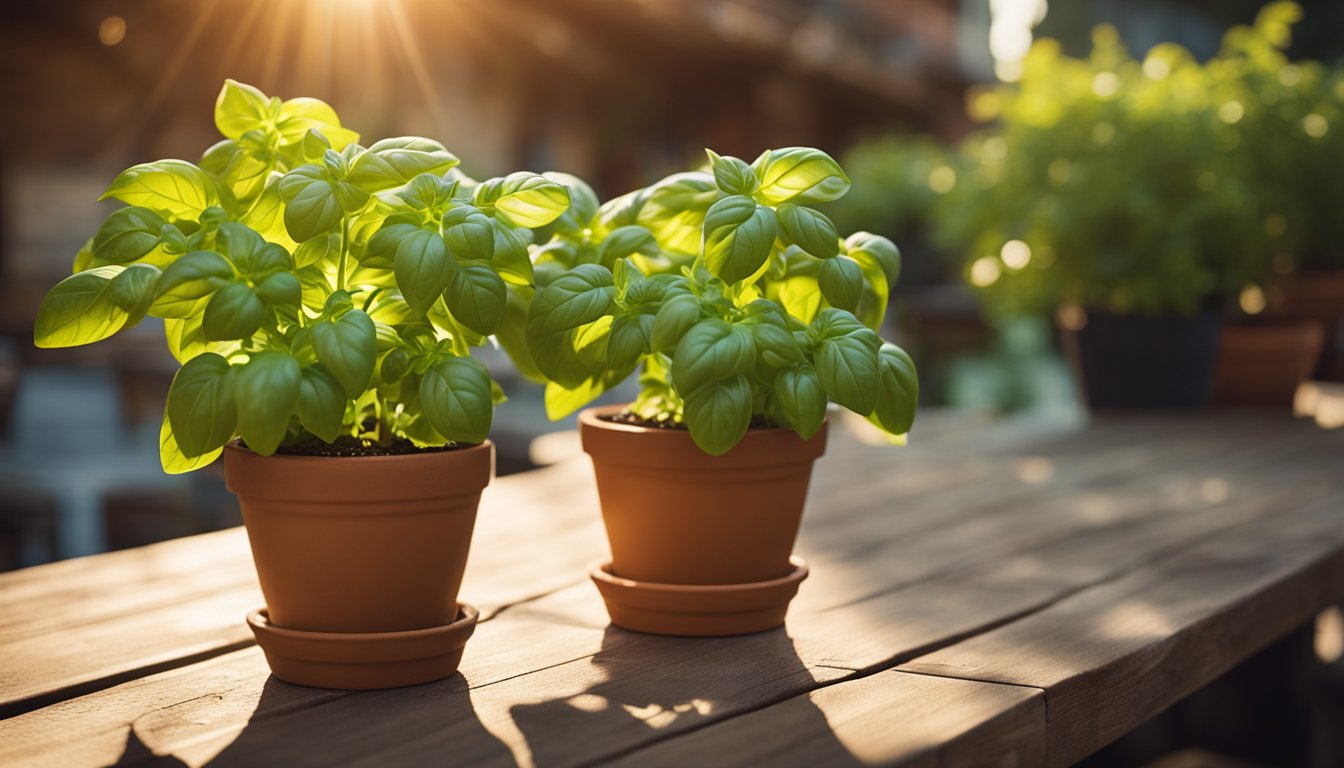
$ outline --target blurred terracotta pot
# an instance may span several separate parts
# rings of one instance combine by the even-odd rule
[[[1292,275],[1280,279],[1272,286],[1270,314],[1277,318],[1312,321],[1320,325],[1323,332],[1320,362],[1314,364],[1316,375],[1326,378],[1344,378],[1344,362],[1335,354],[1339,327],[1344,318],[1344,270],[1329,270]]]
[[[1221,404],[1291,406],[1298,386],[1309,377],[1320,355],[1324,334],[1320,324],[1308,321],[1271,323],[1262,325],[1227,325],[1221,337],[1214,389],[1214,402]]]
[[[277,675],[292,682],[329,687],[388,687],[426,681],[453,673],[465,639],[460,622],[474,623],[475,612],[462,609],[457,600],[480,496],[492,475],[493,447],[489,442],[474,447],[406,455],[347,458],[292,456],[260,456],[235,443],[225,449],[226,485],[238,496],[267,610],[248,620]],[[435,649],[434,663],[420,663],[423,675],[407,674],[406,663],[426,660],[426,648]],[[272,654],[290,653],[279,661]]]
[[[602,417],[617,414],[623,406],[589,409],[579,416],[583,447],[593,460],[603,517],[611,547],[612,561],[595,567],[592,575],[605,597],[614,622],[627,628],[664,634],[734,634],[769,629],[782,623],[785,608],[806,572],[804,563],[789,558],[798,532],[813,464],[825,450],[826,428],[807,441],[787,429],[753,429],[728,453],[715,457],[701,452],[685,429],[662,429],[612,422]],[[614,599],[649,620],[642,620],[612,604]],[[743,620],[742,612],[757,614],[756,620]]]

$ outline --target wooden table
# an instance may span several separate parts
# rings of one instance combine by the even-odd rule
[[[817,468],[799,551],[813,565],[784,629],[747,637],[707,640],[660,638],[611,628],[585,567],[606,553],[588,462],[580,453],[549,467],[499,480],[485,493],[463,595],[483,616],[457,676],[425,687],[364,693],[307,689],[273,679],[241,618],[261,601],[241,529],[13,572],[0,581],[0,765],[98,765],[170,756],[169,764],[254,765],[847,765],[1065,765],[1092,753],[1344,597],[1344,435],[1285,417],[1216,412],[1199,416],[1143,415],[1076,424],[935,413],[920,423],[908,449],[871,448],[848,419],[832,430],[832,448]]]

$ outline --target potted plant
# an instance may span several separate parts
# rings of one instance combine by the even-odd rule
[[[1209,73],[1180,47],[1159,44],[1140,63],[1126,54],[1113,28],[1101,26],[1094,33],[1094,50],[1086,61],[1065,57],[1054,40],[1038,40],[1025,60],[1021,80],[973,95],[974,116],[998,121],[997,128],[970,141],[964,149],[971,176],[944,197],[938,211],[944,240],[966,255],[966,276],[996,312],[1054,314],[1085,398],[1091,406],[1199,406],[1209,402],[1224,307],[1266,271],[1260,196],[1242,168],[1236,131],[1219,129],[1240,120],[1249,105],[1228,106],[1209,85]]]
[[[1344,67],[1329,68],[1316,61],[1290,61],[1285,52],[1291,40],[1292,26],[1302,18],[1301,8],[1289,1],[1266,5],[1251,26],[1233,28],[1225,37],[1219,55],[1207,66],[1219,101],[1247,105],[1242,118],[1222,129],[1241,133],[1237,153],[1262,202],[1264,259],[1273,270],[1248,296],[1254,322],[1229,327],[1220,373],[1238,371],[1237,377],[1220,376],[1220,394],[1238,400],[1291,402],[1291,389],[1314,369],[1318,376],[1344,376],[1336,350],[1339,326],[1344,314],[1344,221],[1337,212],[1344,203],[1344,95]]]
[[[46,295],[35,322],[35,343],[43,348],[93,343],[150,317],[162,318],[169,349],[181,364],[169,392],[159,441],[165,471],[188,472],[224,455],[227,484],[238,495],[267,607],[247,618],[277,677],[322,687],[377,688],[422,682],[453,674],[478,613],[457,599],[479,498],[492,473],[493,449],[486,437],[501,392],[470,352],[501,324],[507,282],[530,282],[529,228],[548,224],[568,208],[568,189],[533,173],[475,182],[456,172],[457,159],[434,140],[389,138],[364,147],[329,106],[317,100],[269,98],[251,86],[227,80],[216,104],[215,122],[225,138],[207,150],[198,165],[172,159],[135,166],[118,176],[104,196],[129,204],[111,214],[77,256],[73,273]]]
[[[789,148],[764,152],[753,164],[710,152],[711,171],[679,174],[605,204],[562,228],[536,253],[537,289],[529,304],[522,335],[533,365],[547,380],[546,404],[553,419],[570,413],[638,370],[641,394],[629,405],[585,410],[579,418],[583,447],[592,457],[612,559],[591,571],[615,625],[641,631],[676,635],[729,635],[777,627],[808,569],[792,554],[813,462],[824,451],[828,399],[865,417],[891,435],[903,437],[914,419],[918,386],[911,358],[876,334],[899,269],[899,252],[887,239],[861,232],[841,241],[830,221],[807,204],[836,199],[850,184],[832,158],[815,149]]]

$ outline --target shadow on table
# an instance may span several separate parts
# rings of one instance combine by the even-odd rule
[[[625,756],[632,765],[768,764],[799,745],[786,738],[789,732],[805,736],[808,764],[840,767],[863,765],[833,734],[824,713],[811,704],[791,710],[787,731],[781,732],[781,720],[751,722],[740,718],[724,720],[723,708],[741,702],[746,692],[784,680],[813,678],[790,639],[783,629],[731,640],[675,638],[638,634],[607,626],[600,651],[589,660],[602,679],[581,692],[511,708],[509,714],[525,742],[533,764],[540,767],[583,763],[596,759]],[[662,751],[649,753],[625,745],[650,744],[675,735],[676,739]],[[632,727],[653,732],[631,734]]]
[[[405,688],[380,691],[333,691],[292,685],[268,676],[247,726],[216,754],[210,756],[212,714],[227,722],[227,712],[195,711],[154,721],[155,713],[137,719],[128,736],[126,747],[114,765],[197,766],[228,767],[335,765],[362,762],[375,765],[422,764],[431,753],[434,765],[513,765],[512,752],[484,728],[475,711],[463,676],[457,674],[443,681]],[[175,754],[163,756],[154,753],[154,746],[161,741]]]

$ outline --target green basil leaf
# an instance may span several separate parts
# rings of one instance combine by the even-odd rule
[[[299,403],[301,376],[301,369],[297,360],[289,353],[277,351],[263,351],[252,356],[248,363],[238,371],[234,385],[238,432],[249,449],[265,457],[273,454],[287,432],[290,419]]]
[[[493,260],[495,254],[496,228],[489,217],[468,206],[462,206],[468,210],[459,215],[456,209],[443,219],[443,238],[454,258],[461,260],[475,259],[485,261]]]
[[[164,318],[165,339],[170,352],[180,365],[204,352],[212,352],[226,356],[237,350],[240,345],[235,341],[216,342],[205,339],[200,314],[183,318]]]
[[[156,212],[148,208],[132,206],[115,211],[107,217],[95,234],[92,243],[93,263],[97,265],[124,264],[143,258],[160,245],[160,233],[167,222]]]
[[[507,298],[505,282],[488,265],[472,264],[459,268],[455,273],[445,294],[445,300],[454,318],[469,329],[483,335],[493,334],[498,328],[503,318]]]
[[[155,316],[165,318],[184,318],[199,314],[205,306],[206,299],[218,289],[234,279],[234,270],[228,261],[218,254],[208,251],[192,251],[180,257],[165,268],[157,283],[156,293],[149,311]]]
[[[542,176],[565,187],[570,195],[568,209],[550,224],[553,232],[563,232],[571,234],[578,234],[590,227],[598,212],[599,202],[596,195],[587,183],[575,176],[566,173],[554,172],[545,172]]]
[[[844,255],[828,259],[821,264],[817,279],[822,294],[833,307],[853,312],[857,309],[864,290],[864,280],[862,270],[856,262]]]
[[[918,402],[919,385],[915,365],[907,353],[895,344],[883,343],[879,351],[879,396],[871,418],[884,430],[894,435],[905,435],[913,424]]]
[[[817,339],[814,355],[814,364],[825,391],[831,400],[861,415],[872,413],[878,398],[878,349],[881,343],[875,332],[863,325],[851,313],[829,307],[821,312],[811,328]]]
[[[781,369],[774,379],[773,393],[776,401],[778,412],[784,423],[805,439],[810,439],[822,425],[826,414],[827,398],[824,388],[816,372],[811,366],[799,365]]]
[[[336,378],[320,364],[314,364],[302,370],[302,378],[298,386],[298,421],[324,443],[330,443],[338,437],[345,420],[345,394]]]
[[[751,331],[744,327],[730,324],[718,318],[709,318],[698,323],[681,338],[672,357],[671,378],[679,393],[689,393],[706,385],[752,370],[756,361],[756,351]]]
[[[455,262],[449,254],[443,238],[439,234],[419,229],[409,229],[400,239],[395,252],[394,265],[396,284],[402,295],[417,317],[424,318],[439,297],[451,284],[458,270]]]
[[[183,456],[189,458],[199,457],[223,446],[233,437],[237,421],[234,387],[236,372],[222,356],[207,352],[188,360],[174,377],[168,393],[166,410],[173,435]]]
[[[325,172],[316,165],[307,165],[294,170],[284,176],[279,187],[281,198],[285,202],[284,221],[288,233],[296,242],[303,242],[336,229],[344,214],[344,209],[337,197],[334,183],[326,178]]]
[[[265,241],[260,234],[245,225],[235,222],[227,222],[220,227],[216,241],[217,247],[233,264],[241,275],[253,279],[261,278],[276,271],[293,269],[293,263],[289,254],[283,247]]]
[[[745,376],[735,375],[721,381],[711,382],[691,391],[683,397],[683,420],[697,446],[710,455],[722,455],[738,443],[749,428],[752,412],[752,394],[750,385]]]
[[[850,180],[830,156],[816,149],[800,147],[791,147],[768,151],[752,165],[760,180],[760,188],[755,197],[767,205],[777,205],[787,202],[802,204],[829,202],[842,196],[850,189]]]
[[[686,294],[672,297],[656,313],[651,333],[651,351],[662,351],[677,345],[682,339],[700,320],[701,310],[699,299],[692,295]]]
[[[373,192],[401,185],[424,173],[442,174],[458,164],[458,159],[437,142],[419,137],[401,137],[380,140],[358,155],[351,166],[347,181],[366,192]]]
[[[887,238],[866,232],[857,232],[845,240],[846,249],[851,258],[866,268],[870,264],[879,269],[884,276],[888,290],[894,287],[898,281],[901,269],[901,255],[897,247]]]
[[[766,262],[773,246],[776,234],[775,214],[770,209],[757,205],[751,198],[739,195],[724,198],[713,205],[708,211],[704,220],[703,256],[708,270],[731,284],[741,281],[755,274]]]
[[[570,202],[570,191],[564,185],[540,175],[527,172],[518,172],[507,175],[499,184],[482,185],[478,190],[477,205],[492,204],[496,212],[508,223],[518,227],[533,228],[550,224],[568,209]]]
[[[253,289],[244,283],[234,282],[223,287],[208,299],[203,318],[204,338],[212,341],[249,339],[260,328],[264,314],[264,305]]]
[[[320,235],[299,244],[292,254],[295,267],[299,269],[317,264],[329,263],[335,264],[339,258],[340,252],[340,234],[334,232],[324,235]],[[373,248],[371,240],[369,250]]]
[[[607,366],[614,371],[632,371],[637,363],[640,356],[651,352],[651,339],[655,316],[647,313],[623,314],[616,316],[613,320],[607,347]]]
[[[147,264],[133,264],[113,277],[108,288],[113,302],[128,314],[125,327],[131,327],[139,323],[146,314],[154,299],[157,283],[162,273],[157,267]]]
[[[421,173],[401,188],[378,194],[381,199],[398,210],[420,212],[436,217],[442,216],[453,204],[458,185],[457,181],[451,181],[433,173]]]
[[[751,330],[756,349],[763,355],[763,359],[776,364],[780,362],[797,363],[803,361],[803,353],[793,335],[787,328],[771,323],[759,323],[751,326]],[[771,357],[765,357],[768,353]]]
[[[183,454],[172,431],[166,411],[161,424],[159,440],[159,449],[162,468],[166,474],[182,474],[211,464],[222,452],[222,446],[196,457],[188,457]]]
[[[292,272],[274,272],[256,284],[256,292],[265,304],[297,307],[301,305],[302,295],[301,282]]]
[[[491,259],[502,279],[514,286],[529,286],[533,284],[534,276],[533,264],[528,249],[528,240],[524,237],[528,231],[513,228],[497,220],[491,220],[494,240]]]
[[[361,310],[350,310],[336,320],[316,323],[311,326],[313,346],[319,361],[338,381],[348,397],[357,398],[368,388],[376,362],[377,346],[376,330],[372,319]]]
[[[751,166],[740,159],[735,157],[723,157],[706,148],[716,185],[725,193],[731,195],[753,195],[759,187],[759,182],[754,171]]]
[[[527,333],[530,339],[564,332],[594,321],[610,312],[615,296],[614,280],[611,272],[601,265],[585,264],[576,267],[552,282],[538,292],[530,308]]]
[[[34,344],[41,348],[68,347],[92,343],[109,337],[126,326],[130,314],[117,304],[113,297],[111,283],[124,269],[118,266],[103,266],[78,273],[64,279],[48,292],[39,307],[34,326]]]
[[[839,249],[839,240],[834,225],[826,216],[812,209],[785,202],[777,208],[776,215],[784,241],[788,244],[796,245],[808,254],[821,259],[828,259],[836,255]]]
[[[195,220],[206,208],[219,204],[219,195],[213,182],[203,170],[188,162],[172,159],[137,165],[121,173],[99,199],[115,198],[130,205],[148,208],[175,217]]]
[[[648,256],[657,256],[659,252],[657,241],[647,228],[635,224],[616,228],[607,234],[600,246],[600,263],[611,268],[620,260],[638,254]]]
[[[452,442],[481,443],[486,439],[492,422],[493,412],[493,399],[490,375],[482,364],[470,358],[450,357],[431,366],[422,376],[419,391],[421,408],[435,431]]]

